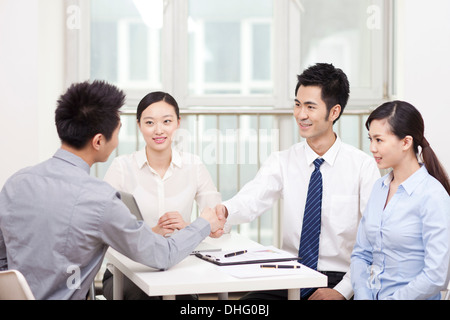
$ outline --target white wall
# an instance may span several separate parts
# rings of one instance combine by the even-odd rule
[[[23,167],[35,164],[51,156],[59,145],[54,123],[54,111],[57,97],[61,94],[63,80],[63,33],[61,20],[64,19],[62,5],[63,1],[41,0],[37,1],[21,0],[0,0],[0,138],[0,188],[9,176]]]
[[[39,4],[39,43],[38,78],[38,100],[39,134],[38,138],[39,142],[39,151],[38,158],[40,162],[52,156],[60,145],[60,141],[54,123],[55,110],[58,99],[65,89],[64,56],[65,14],[65,10],[63,5],[63,1],[45,0],[38,0]]]
[[[64,89],[64,48],[65,14],[64,1],[44,0],[0,0],[0,151],[0,188],[7,178],[22,167],[35,164],[50,157],[59,146],[59,142],[54,125],[54,111],[57,99]],[[397,45],[398,58],[396,66],[398,72],[397,83],[399,89],[397,98],[411,102],[421,111],[425,120],[427,137],[446,169],[450,172],[450,126],[447,122],[450,115],[450,81],[448,77],[450,70],[450,0],[400,0]]]
[[[399,89],[398,98],[409,102],[421,111],[425,123],[425,135],[448,173],[450,173],[450,126],[449,122],[450,116],[450,0],[400,0],[399,5],[398,38],[397,46],[398,52],[397,62],[398,72],[398,83]]]
[[[38,114],[37,101],[38,89],[36,85],[38,73],[37,66],[38,45],[37,14],[37,2],[15,1],[0,0],[0,88],[1,135],[0,146],[1,153],[0,162],[0,182],[17,169],[23,166],[35,163],[38,157]]]

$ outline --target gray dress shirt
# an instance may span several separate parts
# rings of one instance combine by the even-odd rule
[[[36,166],[24,169],[13,175],[5,184],[0,194],[0,270],[9,269],[16,269],[22,272],[27,280],[36,299],[85,299],[88,289],[100,267],[106,251],[110,246],[133,260],[157,269],[167,269],[185,258],[210,232],[209,223],[201,217],[169,238],[153,233],[148,226],[134,217],[120,199],[118,193],[107,183],[91,176],[89,165],[77,156],[60,148],[52,158]]]

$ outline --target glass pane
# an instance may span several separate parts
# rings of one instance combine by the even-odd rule
[[[365,126],[366,120],[367,122],[368,115],[366,115],[362,117],[361,125],[360,123],[361,129],[362,148],[362,150],[365,152],[370,155],[372,155],[372,153],[370,151],[370,143],[368,137],[368,131],[366,127]]]
[[[360,121],[359,117],[354,115],[345,115],[340,118],[339,122],[339,136],[343,142],[347,143],[356,147],[359,148],[360,142],[360,136],[358,133],[359,129]]]
[[[218,155],[219,179],[220,185],[217,187],[219,188],[223,199],[228,199],[236,194],[236,188],[238,181],[238,177],[237,152],[236,148],[237,144],[238,120],[236,116],[232,115],[222,115],[218,118],[220,129],[219,134]]]
[[[200,134],[198,136],[199,140],[198,145],[199,147],[200,157],[205,165],[209,171],[214,182],[217,188],[221,191],[218,183],[218,168],[219,162],[218,143],[220,135],[217,129],[218,121],[218,117],[214,115],[202,115],[198,117],[197,129]]]
[[[383,6],[382,1],[366,0],[302,0],[301,29],[301,64],[302,70],[318,62],[332,63],[343,70],[347,75],[352,87],[370,87],[374,85],[372,79],[375,72],[381,72],[381,66],[377,67],[373,63],[376,56],[382,54],[382,44],[374,45],[374,39],[381,36]]]
[[[221,94],[272,94],[272,43],[273,13],[272,0],[189,0],[189,92],[194,95]]]
[[[252,36],[253,34],[252,43],[253,56],[252,63],[252,79],[257,80],[266,81],[271,79],[271,67],[270,63],[266,63],[271,61],[271,51],[266,49],[271,47],[270,37],[267,36],[271,34],[271,26],[266,23],[262,23],[258,24],[254,24],[252,30]]]
[[[140,147],[146,145],[139,145],[137,139],[143,137],[139,131],[136,121],[136,115],[126,115],[121,115],[121,123],[122,125],[119,132],[119,144],[116,150],[117,155],[131,154],[136,151]]]
[[[162,0],[91,0],[91,79],[103,79],[116,84],[124,89],[131,88],[137,89],[142,88],[153,90],[161,89],[161,34],[163,14]]]

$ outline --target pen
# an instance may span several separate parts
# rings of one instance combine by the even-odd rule
[[[226,258],[234,256],[243,254],[247,252],[247,250],[242,250],[244,251],[232,252],[234,253],[225,254],[224,257]]]
[[[279,269],[277,268],[284,269],[295,269],[300,268],[300,265],[260,265],[261,268],[272,268]]]

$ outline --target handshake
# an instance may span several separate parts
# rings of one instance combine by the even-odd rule
[[[228,212],[225,206],[219,204],[213,209],[209,208],[205,208],[201,213],[200,217],[205,219],[210,223],[211,229],[210,237],[214,238],[218,238],[224,234],[224,230],[223,229],[226,222],[226,219],[228,215]]]

